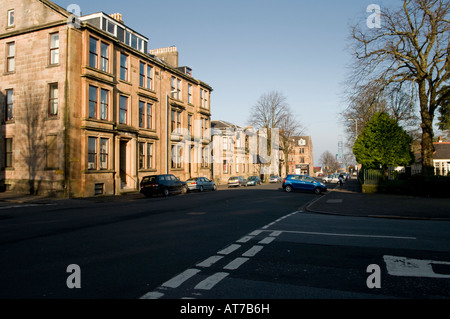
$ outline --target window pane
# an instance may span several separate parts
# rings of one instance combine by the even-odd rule
[[[120,78],[123,80],[127,80],[127,56],[123,54],[121,54],[120,63],[121,68],[120,73]]]
[[[148,89],[152,89],[152,67],[148,66],[147,67],[147,87]]]
[[[108,118],[108,91],[103,89],[101,89],[101,102],[100,119],[103,120],[107,120]]]
[[[151,104],[147,104],[147,128],[150,129],[154,126],[151,125],[153,124],[152,113],[152,106]]]
[[[89,137],[88,142],[88,169],[96,169],[96,150],[97,138],[93,138]]]
[[[9,12],[8,10],[8,26],[13,26],[14,24],[14,10],[10,10]]]
[[[8,121],[14,120],[13,119],[13,103],[14,105],[13,97],[14,91],[12,90],[7,90],[7,99],[6,97],[7,102],[6,119]]]
[[[133,34],[131,36],[131,46],[136,49],[138,49],[137,44],[137,36]]]
[[[97,68],[97,56],[98,58],[97,48],[98,40],[94,39],[95,38],[90,38],[90,43],[89,52],[90,50],[89,65],[92,67]]]
[[[139,126],[142,127],[144,126],[144,111],[145,103],[140,101],[139,104]]]
[[[9,138],[7,139],[5,139],[6,147],[6,152],[5,157],[6,163],[6,167],[12,167],[13,165],[12,161],[13,159],[13,140]]]
[[[128,98],[124,96],[120,96],[120,110],[119,119],[119,123],[124,124],[128,123],[127,122],[127,114]]]
[[[58,64],[59,62],[59,49],[52,49],[51,52],[51,59],[50,64]]]
[[[153,145],[149,143],[147,145],[147,168],[150,169],[153,167],[152,163],[153,149]]]
[[[115,24],[111,23],[108,19],[108,32],[114,35],[115,33]]]
[[[108,142],[109,140],[105,138],[101,138],[100,141],[100,169],[108,169]]]
[[[108,51],[109,45],[102,42],[101,45],[101,70],[105,72],[109,72],[109,58]]]
[[[49,115],[52,116],[56,116],[58,113],[58,101],[59,95],[58,84],[50,84],[49,89]]]
[[[92,86],[89,86],[89,116],[90,118],[94,118],[96,117],[97,107],[97,88]]]
[[[51,35],[51,47],[52,49],[57,48],[59,48],[59,33],[56,33]]]
[[[145,64],[141,62],[140,65],[140,81],[139,85],[142,87],[144,87],[145,75]]]

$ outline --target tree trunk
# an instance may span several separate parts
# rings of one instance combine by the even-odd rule
[[[433,143],[433,115],[429,111],[429,104],[424,81],[419,84],[419,94],[421,114],[422,121],[421,125],[422,133],[421,149],[422,163],[422,173],[426,176],[434,176],[434,170],[433,155],[435,150]]]

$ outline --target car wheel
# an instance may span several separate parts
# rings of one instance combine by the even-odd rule
[[[212,187],[212,191],[216,191],[217,189],[216,185],[213,185]]]
[[[285,191],[289,193],[292,192],[292,187],[289,185],[285,187]]]
[[[182,189],[182,192],[180,193],[185,194],[188,192],[188,189],[185,185]]]
[[[314,189],[314,193],[317,195],[320,195],[321,193],[321,189],[317,187],[317,188]]]
[[[201,185],[199,191],[202,192],[204,191],[203,185],[202,187]]]
[[[168,188],[164,188],[163,192],[163,196],[166,197],[170,195],[169,189]]]

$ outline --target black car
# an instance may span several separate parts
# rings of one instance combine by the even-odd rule
[[[175,176],[171,174],[164,174],[162,175],[152,175],[143,177],[140,184],[140,193],[148,197],[155,195],[159,195],[168,196],[172,194],[185,194],[187,191],[187,187],[186,182],[181,181]]]

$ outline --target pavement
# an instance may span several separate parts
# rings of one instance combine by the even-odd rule
[[[328,184],[330,190],[300,209],[309,212],[325,214],[366,217],[393,218],[450,221],[450,194],[448,198],[432,198],[402,195],[384,194],[372,194],[362,193],[360,185],[356,179],[349,179],[342,187]],[[46,196],[39,196],[16,194],[9,192],[0,193],[0,207],[15,205],[23,205],[48,204],[62,199]],[[117,196],[109,196],[83,199],[86,200],[94,200],[98,202],[125,201],[133,201],[144,197],[137,192]]]
[[[337,185],[328,185],[331,189],[325,194],[302,208],[309,212],[340,215],[366,217],[393,218],[429,220],[437,220],[450,221],[450,194],[448,198],[433,198],[403,195],[372,193],[374,194],[363,193],[357,179],[350,179],[341,187]]]

